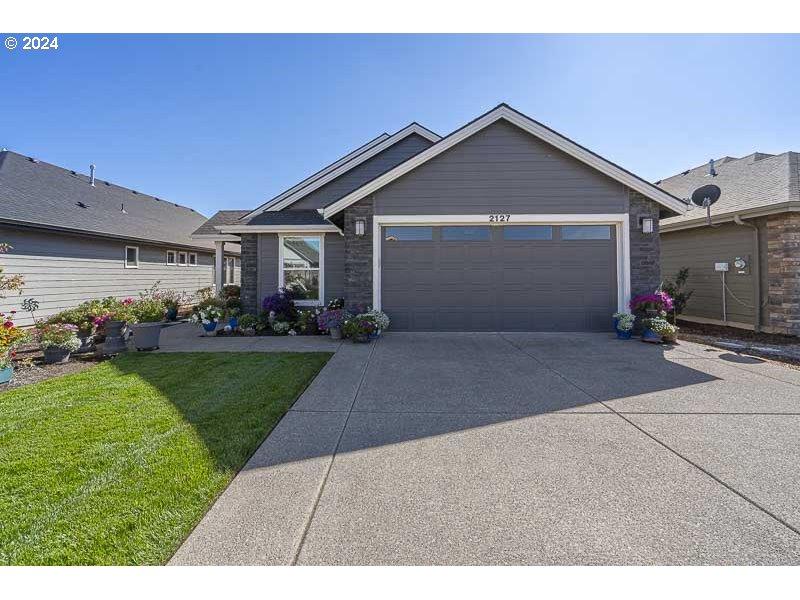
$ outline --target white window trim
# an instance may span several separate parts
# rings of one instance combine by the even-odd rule
[[[177,256],[177,265],[180,266],[184,266],[182,267],[188,266],[188,252],[184,251],[178,251]],[[181,255],[184,255],[184,262],[181,262]]]
[[[284,270],[283,266],[284,252],[284,247],[283,240],[287,237],[314,237],[319,238],[320,242],[319,267],[319,300],[295,300],[296,306],[324,306],[325,302],[324,285],[324,245],[325,233],[308,232],[304,233],[301,232],[293,233],[278,234],[279,253],[278,251],[278,289],[284,288]]]
[[[187,258],[188,262],[188,266],[193,267],[197,267],[199,263],[198,262],[198,254],[193,252],[189,253],[188,252]],[[194,263],[192,263],[192,257],[194,257]]]
[[[166,253],[166,265],[169,266],[176,266],[177,264],[177,251],[173,250],[167,250]],[[171,252],[174,256],[174,261],[172,262],[169,261],[169,255]]]
[[[382,227],[387,225],[434,226],[459,225],[463,224],[496,226],[513,225],[536,225],[541,224],[558,225],[607,224],[615,226],[617,246],[616,250],[617,262],[618,312],[628,312],[631,293],[630,266],[630,229],[628,213],[592,214],[512,214],[509,221],[501,223],[488,223],[489,214],[475,215],[373,215],[373,305],[376,310],[381,310],[381,269]]]
[[[125,246],[124,263],[124,268],[129,269],[139,269],[139,246]],[[129,265],[127,260],[128,250],[133,248],[136,252],[136,265]]]

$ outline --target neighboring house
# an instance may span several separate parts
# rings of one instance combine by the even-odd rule
[[[631,293],[652,292],[660,283],[658,234],[642,232],[643,221],[655,231],[658,218],[681,213],[685,207],[682,201],[502,103],[444,138],[414,123],[392,135],[382,135],[253,210],[219,212],[197,233],[201,236],[234,236],[242,241],[242,298],[245,310],[256,312],[264,297],[284,285],[297,291],[301,304],[320,304],[342,295],[348,304],[369,304],[388,313],[396,330],[531,331],[609,330],[612,312],[626,310]]]
[[[0,153],[0,242],[8,242],[14,249],[0,257],[6,274],[22,274],[26,281],[21,296],[10,296],[0,302],[0,311],[20,310],[16,320],[21,325],[31,324],[30,317],[19,307],[23,298],[34,297],[40,302],[39,317],[43,317],[93,298],[135,296],[158,281],[160,289],[174,289],[190,293],[215,284],[214,242],[191,239],[190,234],[207,219],[192,209],[122,187],[8,151]],[[221,281],[239,283],[239,248],[231,245],[219,272]]]
[[[691,268],[687,288],[695,290],[683,316],[687,319],[704,323],[722,324],[777,333],[800,335],[800,154],[792,151],[777,155],[756,153],[740,158],[723,157],[710,165],[700,166],[656,183],[663,189],[679,198],[689,198],[695,189],[712,183],[721,189],[721,197],[711,208],[712,226],[708,225],[705,209],[695,207],[680,216],[661,220],[662,271],[665,277],[672,278],[682,266]],[[715,270],[715,263],[728,263],[723,285],[723,272]]]

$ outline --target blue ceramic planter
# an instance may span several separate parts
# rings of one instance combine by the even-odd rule
[[[652,343],[661,343],[662,339],[661,336],[651,329],[645,328],[642,334],[642,341]]]
[[[621,339],[631,339],[632,335],[632,330],[624,331],[617,329],[616,332],[618,338]]]
[[[8,383],[12,378],[13,374],[13,366],[9,366],[3,369],[0,369],[0,384],[4,383]]]
[[[238,328],[238,320],[237,316],[229,319],[229,326],[234,330]]]
[[[177,320],[177,317],[178,313],[177,309],[168,309],[166,313],[166,319],[169,321],[173,321]]]
[[[211,322],[209,323],[205,323],[203,324],[203,328],[205,332],[210,333],[215,331],[217,327],[217,323],[215,322]]]

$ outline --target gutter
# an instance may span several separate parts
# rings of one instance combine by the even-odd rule
[[[734,222],[736,216],[743,218],[752,218],[772,215],[784,212],[796,212],[800,211],[800,202],[794,201],[788,201],[783,203],[739,211],[713,215],[715,224],[730,222]],[[705,226],[707,223],[706,215],[695,219],[669,223],[660,222],[659,227],[659,233],[664,233]]]
[[[755,303],[754,306],[754,332],[760,332],[761,328],[761,314],[762,302],[761,298],[760,253],[760,233],[758,227],[749,222],[743,221],[738,213],[733,216],[733,222],[737,225],[750,228],[753,232],[753,262],[752,266],[753,280],[753,290]]]

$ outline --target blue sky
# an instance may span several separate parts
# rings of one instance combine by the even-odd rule
[[[503,36],[189,36],[59,35],[59,50],[40,52],[0,49],[0,145],[84,173],[92,161],[97,164],[99,178],[188,205],[208,215],[221,208],[251,208],[384,131],[392,132],[415,120],[443,135],[503,101],[649,180],[659,179],[717,156],[800,150],[800,84],[795,57],[800,56],[800,36],[563,36],[559,35]]]

